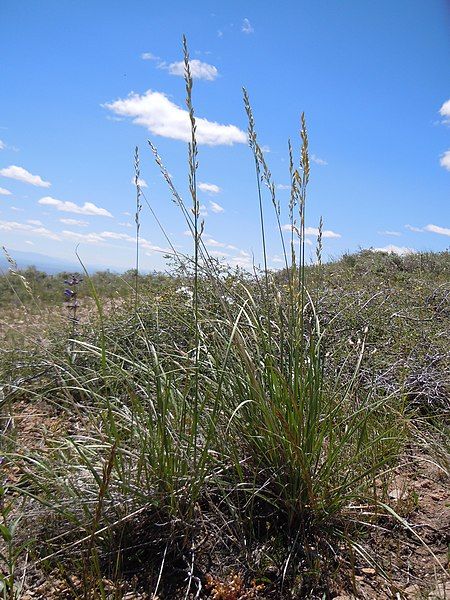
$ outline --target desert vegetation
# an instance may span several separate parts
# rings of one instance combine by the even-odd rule
[[[18,271],[11,256],[11,270],[0,278],[1,324],[1,444],[0,533],[2,538],[0,587],[4,600],[46,598],[211,598],[218,600],[269,598],[443,598],[448,580],[449,508],[449,253],[417,253],[401,257],[367,250],[322,263],[322,223],[319,224],[315,264],[307,263],[305,244],[305,219],[310,171],[306,117],[301,115],[300,140],[289,144],[291,194],[288,207],[280,206],[268,164],[259,144],[249,96],[243,92],[256,175],[255,211],[261,232],[263,263],[251,272],[233,269],[211,257],[204,243],[196,180],[198,152],[188,49],[184,44],[186,100],[191,126],[188,159],[190,202],[181,198],[155,145],[135,153],[137,264],[123,276],[106,273],[88,274],[80,261],[80,273],[49,276],[32,269]],[[170,274],[139,273],[139,218],[145,208],[139,183],[139,162],[155,158],[192,235],[192,256],[183,256],[172,246]],[[265,227],[268,212],[272,210],[279,228],[284,268],[272,272],[266,262]],[[290,236],[283,235],[280,212],[289,213]]]

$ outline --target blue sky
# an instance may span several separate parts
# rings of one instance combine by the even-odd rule
[[[180,66],[182,34],[187,36],[195,78],[193,96],[199,124],[199,196],[205,221],[204,239],[213,254],[245,267],[261,260],[254,165],[245,134],[247,126],[241,88],[245,85],[252,101],[258,135],[278,189],[283,223],[287,223],[288,189],[287,141],[290,137],[298,154],[300,112],[305,111],[308,125],[312,168],[306,223],[312,244],[320,216],[324,215],[324,257],[333,257],[362,248],[391,248],[399,253],[411,250],[444,250],[450,245],[450,4],[444,0],[318,0],[186,3],[138,1],[0,0],[0,242],[13,250],[27,250],[73,260],[76,245],[85,261],[124,270],[133,266],[135,191],[132,184],[134,146],[139,145],[145,194],[177,249],[188,254],[192,243],[166,185],[154,163],[147,141],[155,143],[179,191],[188,204],[185,90]],[[167,243],[143,201],[141,258],[144,269],[161,269]],[[281,266],[278,236],[267,196],[267,226],[270,266]]]

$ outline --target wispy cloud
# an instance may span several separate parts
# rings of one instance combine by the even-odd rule
[[[378,234],[381,235],[391,236],[395,237],[399,237],[403,234],[397,231],[385,230],[383,231],[378,231]]]
[[[67,239],[72,240],[76,242],[83,242],[93,244],[100,244],[105,241],[100,234],[91,232],[92,233],[82,233],[76,232],[69,230],[63,230],[62,235]]]
[[[112,215],[109,211],[94,204],[90,202],[86,202],[81,206],[69,201],[64,201],[47,196],[40,199],[38,203],[42,205],[51,206],[55,207],[59,211],[86,215],[99,216],[112,217]]]
[[[213,247],[224,248],[228,245],[226,243],[220,242],[211,237],[207,235],[204,236],[205,245],[208,246]]]
[[[27,223],[22,223],[11,221],[0,221],[0,230],[11,232],[17,231],[22,232],[26,232],[58,241],[61,241],[61,237],[57,234],[43,227],[37,227],[31,224]]]
[[[401,247],[394,245],[386,245],[388,246],[377,248],[370,248],[372,251],[377,252],[382,252],[394,254],[402,256],[417,252],[415,250],[407,247]]]
[[[85,233],[81,233],[69,230],[64,230],[61,232],[55,232],[43,227],[41,221],[29,219],[26,223],[21,223],[13,221],[0,221],[0,230],[11,232],[22,232],[58,241],[66,240],[78,242],[82,242],[92,244],[104,244],[111,240],[120,240],[132,243],[136,241],[135,237],[124,234],[119,234],[107,231],[99,233],[95,232]],[[154,249],[154,246],[147,240],[143,238],[141,242],[142,247],[146,249]]]
[[[210,256],[212,256],[218,258],[226,258],[230,256],[230,254],[222,250],[209,250],[208,252]]]
[[[439,226],[433,224],[429,224],[424,227],[424,230],[430,232],[446,236],[450,236],[450,228],[447,228]]]
[[[410,231],[415,232],[423,232],[423,229],[415,226],[412,226],[408,224],[406,224],[405,227],[407,229]]]
[[[145,52],[141,54],[141,59],[144,60],[150,60],[155,61],[160,60],[160,58],[149,52]]]
[[[287,184],[277,184],[277,189],[282,190],[289,190],[291,189],[291,185]]]
[[[252,258],[251,254],[243,250],[241,250],[236,256],[232,257],[229,261],[232,265],[237,266],[248,269],[252,267]]]
[[[325,160],[319,157],[314,154],[312,154],[311,157],[311,161],[319,165],[324,166],[328,165],[328,162]]]
[[[171,248],[163,247],[157,245],[151,244],[146,244],[148,245],[143,245],[143,248],[148,250],[149,251],[145,252],[146,256],[151,256],[155,253],[172,254],[173,254],[172,250]]]
[[[192,78],[197,79],[201,79],[209,81],[214,81],[218,76],[218,71],[215,66],[197,59],[191,59],[189,63]],[[185,71],[185,67],[184,60],[167,64],[163,62],[158,65],[158,68],[165,69],[172,75],[184,77]]]
[[[141,188],[148,188],[148,185],[144,178],[138,178],[138,183]],[[135,177],[132,177],[131,179],[131,183],[134,185],[136,185]]]
[[[66,238],[78,242],[83,242],[96,245],[100,244],[104,244],[110,241],[122,241],[133,244],[136,244],[136,237],[123,233],[110,231],[83,233],[76,232],[74,231],[66,230],[61,233]],[[169,248],[163,248],[154,244],[145,238],[139,238],[139,245],[145,250],[153,252],[169,252]]]
[[[440,115],[443,117],[443,122],[447,124],[450,124],[450,99],[446,101],[445,101],[439,110]]]
[[[220,213],[224,212],[225,209],[219,204],[215,202],[211,201],[209,201],[210,209],[211,209],[213,213]]]
[[[450,150],[444,152],[440,159],[440,165],[447,170],[449,170],[450,172]]]
[[[222,242],[217,240],[213,238],[209,235],[205,233],[204,239],[205,245],[209,247],[217,248],[221,248],[234,251],[238,251],[239,249],[235,246],[226,242]],[[189,231],[188,231],[184,234],[191,235]]]
[[[241,31],[246,34],[250,34],[254,33],[254,29],[250,22],[248,18],[244,18],[243,22],[241,26]]]
[[[433,224],[429,224],[421,228],[413,226],[406,224],[405,228],[413,232],[421,232],[419,233],[428,232],[435,233],[441,235],[450,236],[450,228],[440,226]]]
[[[188,142],[191,136],[189,115],[187,111],[181,108],[171,101],[164,93],[149,90],[142,95],[133,93],[124,99],[119,99],[103,106],[119,115],[131,117],[134,123],[146,127],[152,134]],[[235,125],[224,125],[201,118],[196,118],[198,143],[212,146],[221,145],[230,145],[247,142],[247,135]]]
[[[217,194],[221,191],[220,187],[215,184],[203,182],[199,182],[198,187],[201,191],[210,194]]]
[[[34,186],[47,188],[51,186],[51,182],[45,181],[38,175],[33,175],[28,171],[22,167],[14,165],[9,166],[0,170],[0,175],[9,178],[17,180]]]
[[[246,268],[251,267],[252,263],[251,256],[247,251],[241,249],[230,243],[217,240],[210,235],[205,233],[203,237],[203,241],[208,249],[208,253],[212,256],[225,259],[231,266],[240,266]],[[189,237],[193,234],[188,230],[185,230],[182,234]]]
[[[7,150],[5,149],[11,150],[15,152],[18,152],[19,150],[17,147],[8,145],[4,141],[0,139],[0,151],[3,150]]]
[[[4,195],[4,196],[8,195],[12,195],[12,193],[8,190],[4,188],[0,187],[0,195]]]
[[[65,225],[84,227],[89,225],[90,224],[86,221],[79,220],[70,218],[62,218],[58,220]]]
[[[322,237],[325,238],[341,238],[341,234],[335,232],[331,230],[323,230],[322,233]],[[306,227],[305,230],[305,235],[316,236],[318,236],[319,232],[319,229],[314,227]]]
[[[341,234],[338,233],[331,230],[322,230],[322,238],[341,238]],[[313,236],[317,237],[320,229],[313,227],[305,227],[305,236]],[[283,231],[291,231],[291,224],[286,224],[281,227]]]

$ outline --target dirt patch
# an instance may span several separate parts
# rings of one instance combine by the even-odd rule
[[[199,564],[195,576],[202,582],[199,598],[213,598],[217,600],[233,600],[297,598],[319,598],[385,600],[392,598],[410,600],[442,600],[450,597],[449,556],[450,532],[450,488],[448,476],[430,456],[415,449],[410,449],[401,459],[387,491],[389,505],[399,518],[381,510],[372,520],[372,526],[365,527],[358,542],[361,552],[355,552],[350,556],[347,548],[342,548],[342,556],[336,557],[340,566],[335,572],[334,581],[322,595],[280,595],[277,582],[264,585],[253,581],[251,573],[244,573],[242,560],[232,555],[233,547],[229,545],[230,556],[222,556],[216,564]],[[14,403],[14,415],[3,415],[3,424],[14,439],[14,443],[23,453],[37,451],[45,454],[50,441],[69,433],[78,433],[86,427],[79,415],[71,416],[42,400],[35,403],[21,400]],[[66,600],[86,597],[80,577],[72,574],[63,576],[56,570],[49,573],[35,568],[30,562],[25,573],[22,600]],[[107,598],[122,598],[128,600],[142,600],[151,598],[146,587],[138,584],[146,579],[145,574],[133,580],[115,582],[105,579],[101,582]],[[13,485],[20,481],[20,466],[7,468],[8,481]],[[159,599],[185,597],[186,583],[182,593],[170,596],[161,593]],[[222,567],[234,564],[239,570],[230,571]],[[187,598],[197,597],[194,590]],[[18,566],[19,571],[24,568],[23,564]]]
[[[389,504],[399,517],[389,516],[378,518],[374,529],[367,531],[361,545],[373,559],[373,565],[367,569],[367,562],[360,559],[356,560],[354,582],[356,598],[384,599],[393,598],[421,599],[426,598],[450,598],[449,548],[450,540],[450,495],[449,478],[430,457],[422,453],[411,450],[401,461],[389,490]]]

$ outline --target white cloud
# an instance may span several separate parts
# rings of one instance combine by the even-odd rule
[[[141,54],[141,58],[144,60],[159,60],[159,57],[149,52],[146,52]]]
[[[31,230],[34,234],[49,238],[58,241],[60,241],[61,238],[58,234],[51,231],[46,228],[42,227],[39,227]]]
[[[79,220],[70,218],[62,218],[58,220],[63,224],[68,225],[84,227],[90,224],[86,221]]]
[[[291,189],[291,185],[285,184],[277,184],[277,189],[282,190],[289,190]]]
[[[199,215],[202,216],[208,216],[207,208],[206,205],[202,204],[200,205],[199,206]]]
[[[241,28],[241,31],[246,34],[249,34],[254,33],[254,29],[250,22],[248,18],[244,18]]]
[[[23,208],[14,206],[11,206],[10,209],[14,211],[21,212],[25,211],[24,210]]]
[[[270,153],[271,151],[270,147],[268,145],[264,145],[261,147],[261,151],[264,153]]]
[[[2,150],[6,148],[6,144],[0,139],[0,150]]]
[[[386,245],[388,246],[377,248],[369,248],[373,251],[376,252],[381,252],[394,254],[402,256],[417,252],[413,249],[405,247],[401,247],[393,245]]]
[[[8,190],[4,188],[0,187],[0,195],[12,195],[12,193]]]
[[[440,114],[443,118],[443,122],[445,123],[449,123],[450,125],[450,99],[445,102],[444,102],[439,111]]]
[[[222,206],[215,202],[211,201],[209,201],[210,208],[212,211],[213,212],[217,214],[220,213],[224,212],[225,209]]]
[[[447,170],[449,170],[450,172],[450,150],[444,152],[440,159],[440,165]]]
[[[151,252],[148,252],[144,253],[148,256],[152,256],[154,252],[165,253],[172,253],[172,250],[169,248],[160,247],[160,246],[152,244],[145,240],[141,241],[140,245],[145,249],[149,250]]]
[[[28,240],[26,240],[25,243],[29,245],[34,245],[34,243],[32,241]]]
[[[426,232],[430,232],[446,236],[450,236],[450,229],[433,224],[429,224],[422,228],[417,227],[406,224],[405,228],[413,232],[419,232],[421,233]]]
[[[54,206],[58,211],[69,212],[77,214],[112,217],[111,213],[105,209],[101,208],[90,202],[86,202],[81,206],[69,201],[63,201],[47,196],[40,199],[38,203],[42,205]]]
[[[221,250],[211,250],[207,252],[209,253],[209,255],[214,257],[221,258],[225,258],[230,256],[230,254]]]
[[[122,241],[133,244],[136,244],[136,237],[123,233],[110,231],[83,233],[81,233],[68,230],[63,230],[62,235],[66,238],[78,242],[83,242],[96,245],[105,243],[109,241]],[[168,248],[163,248],[156,245],[144,238],[139,238],[139,244],[143,249],[154,252],[169,252]]]
[[[192,79],[201,79],[209,81],[214,81],[218,75],[218,71],[216,67],[210,64],[201,61],[197,59],[191,59],[189,63]],[[158,66],[163,69],[167,69],[171,75],[180,76],[184,77],[185,71],[185,66],[184,61],[179,61],[168,64],[162,63]]]
[[[203,192],[210,194],[217,194],[221,191],[220,187],[215,184],[203,182],[198,183],[198,188]]]
[[[325,160],[319,157],[318,157],[314,154],[312,154],[311,157],[311,161],[319,165],[324,166],[328,165],[328,162]]]
[[[68,238],[77,241],[96,244],[101,243],[110,240],[114,240],[125,241],[135,243],[136,238],[127,234],[123,233],[109,231],[97,232],[81,233],[68,230],[63,230],[63,235]]]
[[[36,227],[33,225],[26,223],[20,223],[12,221],[0,221],[0,230],[7,231],[20,231],[32,233],[36,235],[48,238],[55,240],[60,241],[61,239],[59,235],[43,227]]]
[[[224,248],[228,245],[226,244],[218,241],[213,238],[209,237],[210,236],[205,236],[205,245],[208,246],[220,248]]]
[[[341,234],[335,232],[331,230],[323,230],[322,233],[322,238],[341,238]],[[305,235],[316,236],[318,236],[319,232],[319,228],[310,227],[306,227],[305,230]]]
[[[410,231],[415,232],[423,232],[423,229],[415,226],[412,226],[408,224],[406,224],[405,227],[407,229]]]
[[[218,241],[207,234],[205,234],[204,237],[204,242],[206,246],[216,248],[222,248],[233,251],[239,251],[239,248],[231,244],[224,242],[222,242]],[[184,235],[190,236],[191,234],[189,230],[188,230],[184,232]]]
[[[322,230],[322,238],[341,238],[341,234],[335,232],[331,230]],[[318,236],[319,229],[314,227],[305,227],[305,236]],[[280,228],[284,231],[291,231],[291,224],[285,224]]]
[[[118,225],[129,228],[132,228],[132,224],[128,222],[118,222]]]
[[[32,225],[38,226],[42,226],[43,225],[41,221],[38,220],[28,219],[27,222],[28,223]]]
[[[164,93],[149,90],[142,95],[133,93],[124,99],[119,99],[103,106],[117,114],[124,116],[133,117],[133,123],[146,127],[152,134],[188,142],[191,137],[190,122],[188,112],[170,101]],[[197,132],[197,140],[199,144],[214,145],[230,145],[247,142],[247,134],[234,125],[223,125],[216,122],[211,122],[204,118],[196,118]]]
[[[243,250],[241,250],[236,256],[232,257],[229,261],[232,265],[237,266],[244,268],[251,268],[252,266],[252,259],[251,255],[247,252]]]
[[[103,243],[104,241],[100,234],[94,233],[87,233],[85,234],[68,230],[63,230],[62,235],[66,238],[78,242],[83,242],[95,244]]]
[[[105,231],[97,235],[105,239],[123,240],[127,241],[134,242],[136,241],[135,237],[129,235],[125,233],[117,232]]]
[[[25,169],[21,167],[14,165],[9,166],[0,170],[0,175],[39,187],[47,188],[51,186],[51,182],[45,181],[38,175],[33,175]]]
[[[450,236],[450,228],[446,228],[442,227],[432,224],[429,224],[424,227],[425,231],[436,233],[441,235]]]
[[[148,185],[146,181],[142,178],[138,178],[138,183],[141,188],[148,188]],[[131,179],[131,183],[135,186],[136,184],[135,177],[132,177]]]
[[[384,235],[389,236],[400,237],[402,234],[400,232],[388,230],[384,230],[386,231],[378,231],[379,236],[380,235]]]

